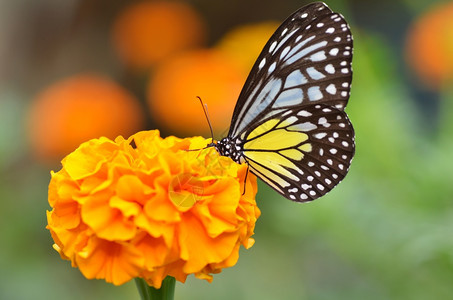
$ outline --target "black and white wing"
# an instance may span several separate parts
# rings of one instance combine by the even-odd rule
[[[219,142],[216,147],[221,154],[228,156],[239,162],[247,162],[252,172],[288,199],[300,202],[311,201],[327,193],[345,177],[349,169],[355,150],[354,130],[344,110],[349,98],[352,75],[352,36],[348,25],[341,15],[330,10],[324,3],[316,2],[300,9],[294,13],[277,29],[264,48],[254,65],[236,104],[229,133],[227,137]]]
[[[315,2],[300,9],[287,18],[272,36],[263,49],[249,75],[235,107],[228,137],[241,137],[248,127],[260,124],[260,120],[291,108],[301,107],[317,103],[324,104],[343,110],[347,103],[349,96],[352,77],[352,36],[348,25],[343,16],[338,13],[333,12],[323,2]]]

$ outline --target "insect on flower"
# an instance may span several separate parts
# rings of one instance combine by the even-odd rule
[[[349,26],[341,14],[333,12],[323,2],[315,2],[299,9],[285,20],[268,41],[253,67],[243,88],[235,107],[228,135],[220,141],[211,143],[221,155],[229,157],[238,163],[247,163],[251,172],[260,178],[286,198],[299,202],[312,201],[325,194],[338,184],[347,175],[355,150],[355,137],[353,127],[344,111],[350,95],[350,87],[352,79],[352,66],[353,42]]]

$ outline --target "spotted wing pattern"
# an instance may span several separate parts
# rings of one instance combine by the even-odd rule
[[[219,142],[216,147],[222,155],[228,156],[239,162],[247,162],[252,172],[288,199],[300,202],[311,201],[327,193],[346,176],[355,150],[354,130],[344,110],[349,98],[352,75],[352,36],[348,25],[341,15],[330,10],[324,3],[316,2],[303,7],[291,15],[277,30],[270,39],[255,63],[237,102],[228,136]]]
[[[251,171],[285,197],[291,200],[301,202],[313,200],[327,193],[345,177],[347,173],[354,154],[354,133],[353,128],[345,112],[333,107],[322,104],[308,106],[304,109],[290,109],[265,120],[262,124],[246,134],[246,140],[243,145],[243,157],[250,167]]]
[[[238,100],[233,115],[232,122],[228,136],[233,137],[240,137],[247,127],[258,125],[260,120],[289,108],[310,105],[316,103],[322,103],[342,109],[346,106],[349,97],[352,74],[351,64],[352,60],[352,36],[348,25],[340,14],[332,12],[324,3],[316,2],[303,7],[288,17],[276,31],[265,46],[252,69]]]

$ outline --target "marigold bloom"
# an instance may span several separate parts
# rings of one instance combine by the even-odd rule
[[[157,130],[137,133],[126,140],[120,136],[113,141],[106,138],[95,139],[83,144],[62,160],[63,169],[53,174],[49,187],[49,202],[52,210],[47,212],[48,227],[55,242],[54,247],[63,258],[71,261],[73,267],[78,267],[85,277],[103,279],[116,285],[120,285],[135,277],[142,277],[151,285],[159,289],[164,278],[169,275],[184,283],[188,274],[211,281],[213,274],[236,264],[240,244],[249,249],[254,243],[252,237],[255,223],[260,214],[254,198],[257,190],[256,177],[249,173],[245,182],[247,166],[234,163],[231,159],[221,156],[212,148],[196,151],[183,151],[189,149],[200,149],[210,141],[200,137],[181,139],[175,137],[161,138]]]
[[[55,82],[41,91],[36,97],[30,107],[28,119],[28,131],[31,145],[33,152],[38,159],[46,161],[58,161],[83,142],[103,134],[109,138],[113,138],[119,135],[129,135],[142,129],[144,122],[144,116],[138,101],[131,93],[109,78],[99,75],[82,73]]]
[[[200,96],[208,106],[214,129],[222,131],[229,127],[234,106],[246,78],[247,73],[239,67],[237,61],[219,50],[209,49],[202,49],[188,52],[173,58],[161,64],[152,78],[148,86],[148,101],[153,119],[172,131],[187,134],[207,130],[206,122],[196,96]]]
[[[190,6],[186,3],[177,1],[145,1],[130,5],[118,16],[113,27],[112,37],[114,45],[120,57],[128,66],[138,69],[146,69],[152,66],[159,61],[168,57],[179,51],[196,47],[203,43],[205,34],[205,27],[198,13]]]
[[[411,26],[408,35],[406,45],[406,50],[408,62],[413,68],[422,80],[429,86],[433,88],[438,88],[438,87],[453,79],[453,2],[447,2],[436,6],[416,20]]]

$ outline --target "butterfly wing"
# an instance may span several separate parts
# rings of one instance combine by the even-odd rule
[[[355,148],[353,128],[345,112],[339,109],[323,104],[309,106],[303,109],[289,109],[264,120],[252,130],[247,131],[245,142],[243,146],[243,155],[251,170],[255,174],[281,194],[291,200],[301,202],[313,200],[325,194],[340,182],[346,175],[353,157]]]
[[[313,200],[327,193],[346,176],[355,151],[354,130],[344,110],[349,98],[352,75],[352,36],[348,25],[341,15],[331,11],[324,3],[318,2],[306,6],[293,13],[277,30],[270,39],[255,63],[236,104],[228,137],[242,142],[242,157],[249,164],[251,171],[288,199],[301,202]]]
[[[249,126],[253,126],[263,119],[290,108],[301,107],[317,103],[321,103],[343,109],[347,104],[352,76],[351,64],[352,60],[352,36],[347,23],[340,14],[332,12],[324,3],[318,2],[307,5],[300,9],[287,18],[272,36],[265,46],[252,69],[236,104],[228,137],[239,137],[243,139],[243,134]]]

